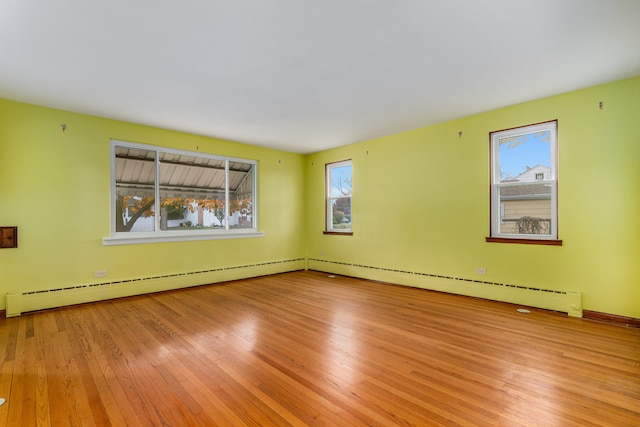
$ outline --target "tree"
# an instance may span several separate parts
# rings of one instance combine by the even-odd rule
[[[352,177],[341,177],[333,182],[333,186],[341,195],[346,196],[350,196],[352,193]]]
[[[140,198],[136,198],[131,196],[119,196],[116,201],[116,210],[119,214],[116,217],[116,231],[130,232],[135,223],[141,216],[148,217],[153,215],[153,211],[151,209],[154,205],[154,198],[149,196]],[[124,215],[128,207],[131,216],[126,224],[124,222]],[[130,204],[131,198],[135,201],[131,204]]]
[[[333,206],[334,218],[334,223],[340,223],[344,222],[345,217],[350,220],[351,216],[351,198],[345,198],[340,198],[336,199]]]
[[[155,215],[153,209],[155,202],[154,196],[147,196],[142,198],[129,196],[119,196],[116,202],[116,210],[120,215],[116,215],[116,231],[121,232],[130,232],[137,220],[141,217],[147,218]],[[222,225],[225,214],[225,201],[217,199],[198,199],[188,198],[163,198],[160,205],[161,210],[165,212],[168,218],[170,212],[184,211],[184,209],[188,209],[193,214],[197,207],[214,213]],[[251,214],[251,199],[236,199],[231,201],[229,209],[229,214],[239,211],[245,215]],[[124,219],[128,207],[129,219],[125,225]]]
[[[351,177],[341,177],[333,181],[333,188],[338,191],[339,196],[334,198],[332,209],[332,218],[333,224],[342,224],[342,223],[351,221],[351,203],[352,185],[352,181]]]

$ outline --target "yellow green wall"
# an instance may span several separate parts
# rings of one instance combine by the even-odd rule
[[[629,79],[513,106],[310,155],[305,158],[307,175],[306,224],[307,257],[327,262],[326,269],[335,261],[359,265],[562,291],[582,292],[583,309],[640,318],[640,77]],[[559,120],[559,237],[564,241],[561,247],[484,242],[489,232],[489,132],[554,119]],[[353,236],[324,235],[324,163],[353,159],[353,198],[352,202]],[[475,274],[476,267],[487,267],[487,276]],[[501,299],[501,287],[494,287],[492,298]],[[403,283],[403,274],[398,274],[394,282]]]
[[[19,244],[18,249],[0,249],[0,309],[5,309],[5,293],[38,290],[190,272],[219,268],[304,258],[303,209],[304,186],[302,178],[304,171],[303,156],[259,147],[180,133],[4,100],[0,100],[0,226],[19,226]],[[108,246],[103,246],[102,238],[110,235],[110,138],[175,148],[258,160],[259,176],[259,229],[266,234],[261,238]],[[95,270],[108,270],[107,278],[94,279]],[[61,129],[61,123],[68,125],[65,133]]]
[[[583,309],[640,318],[640,76],[634,78],[530,102],[306,156],[73,113],[0,99],[0,226],[19,226],[19,248],[0,250],[0,310],[4,308],[6,293],[44,289],[287,260],[303,257],[426,274],[449,276],[555,290],[583,292]],[[259,160],[259,229],[266,234],[261,238],[113,246],[102,246],[102,238],[109,235],[109,207],[110,175],[109,142],[110,138],[176,148]],[[489,132],[554,119],[559,120],[559,234],[564,243],[561,247],[486,243],[489,227]],[[324,235],[324,163],[353,158],[353,236]],[[385,280],[403,283],[403,275],[384,274]],[[95,270],[108,270],[107,278],[97,279],[92,276]],[[475,267],[487,267],[487,276],[476,275]],[[498,287],[490,297],[502,299]]]

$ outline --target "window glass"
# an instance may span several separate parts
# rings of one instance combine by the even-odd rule
[[[115,187],[116,199],[115,206],[116,210],[115,227],[117,232],[146,232],[155,231],[155,186],[156,172],[155,151],[117,146],[115,146]]]
[[[176,231],[220,228],[224,228],[225,214],[225,160],[209,159],[181,154],[160,152],[159,172],[160,182],[159,188],[160,198],[160,230]]]
[[[517,181],[522,182],[535,180],[539,174],[544,177],[545,171],[548,178],[551,170],[551,133],[548,129],[540,132],[533,132],[510,136],[506,136],[499,139],[500,182]]]
[[[255,228],[253,211],[254,203],[253,195],[254,193],[254,165],[248,163],[231,161],[229,163],[229,170],[230,192],[229,196],[230,228]]]

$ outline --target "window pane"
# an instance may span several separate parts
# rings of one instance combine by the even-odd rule
[[[160,206],[161,210],[160,223],[160,230],[174,230],[182,231],[225,227],[225,195],[224,191],[225,181],[225,166],[223,160],[202,158],[188,155],[160,152]]]
[[[542,235],[551,235],[551,229],[552,205],[551,202],[551,184],[531,184],[529,185],[503,186],[499,188],[500,206],[500,219],[499,232],[503,234],[519,234]]]
[[[351,198],[338,198],[336,199],[332,199],[331,203],[332,205],[332,229],[337,230],[351,230]]]
[[[115,185],[116,195],[115,211],[116,232],[134,232],[155,231],[155,215],[154,208],[155,186],[155,151],[115,146],[115,163]]]
[[[549,129],[541,132],[528,133],[520,135],[505,137],[499,139],[499,178],[500,182],[510,182],[514,181],[523,182],[535,181],[537,179],[552,179],[551,174],[551,137]]]
[[[254,228],[253,206],[254,202],[253,197],[254,169],[254,165],[245,162],[229,161],[229,198],[230,202],[229,213],[229,224],[231,228]]]
[[[339,166],[331,168],[331,185],[329,197],[333,198],[345,196],[351,196],[352,192],[352,166],[350,165]]]

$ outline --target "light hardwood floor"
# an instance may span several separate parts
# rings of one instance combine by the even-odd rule
[[[139,426],[290,425],[418,425],[640,426],[640,329],[598,323],[534,309],[528,315],[517,312],[517,306],[343,277],[331,278],[320,272],[296,272],[29,314],[0,321],[0,396],[8,400],[0,409],[0,425],[15,426],[53,425]]]

